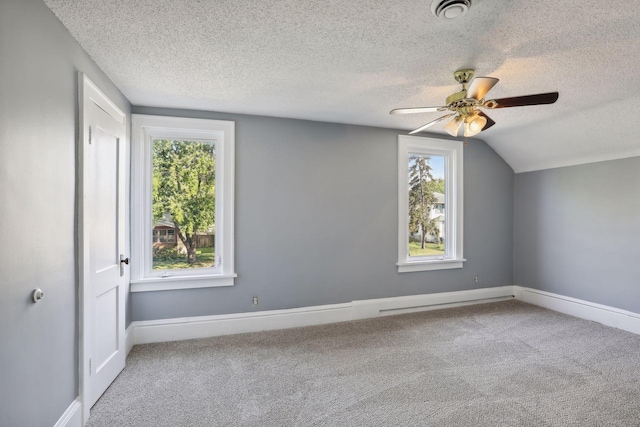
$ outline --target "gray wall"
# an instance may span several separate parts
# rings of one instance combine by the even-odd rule
[[[464,239],[466,263],[463,269],[398,274],[397,269],[397,130],[286,119],[135,107],[133,113],[170,115],[231,120],[236,121],[236,269],[238,276],[235,287],[133,293],[131,297],[134,320],[144,320],[289,308],[346,302],[355,300],[508,285],[512,284],[513,216],[513,170],[482,141],[472,140],[465,149],[465,220]],[[254,295],[259,297],[260,304],[255,308],[250,304]],[[477,285],[473,280],[474,275],[480,276]]]
[[[0,276],[0,426],[52,426],[77,396],[77,341],[77,286],[75,254],[75,198],[77,95],[77,71],[85,71],[125,112],[130,110],[128,102],[90,59],[41,0],[0,0],[0,229],[2,233]],[[45,299],[37,304],[30,302],[31,291],[38,286],[45,291]]]
[[[628,310],[640,313],[640,157],[517,174],[515,180],[515,236],[514,277],[517,284]]]

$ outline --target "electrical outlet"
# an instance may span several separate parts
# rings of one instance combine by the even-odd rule
[[[258,305],[258,297],[256,296],[254,296],[252,301],[253,303],[253,305]]]
[[[475,283],[478,283],[478,277],[479,276],[475,275],[474,280]]]

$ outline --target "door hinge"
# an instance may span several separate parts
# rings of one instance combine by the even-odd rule
[[[89,358],[89,374],[91,377],[92,373],[92,360],[93,359]]]
[[[93,143],[92,142],[92,128],[90,125],[89,130],[89,144]]]

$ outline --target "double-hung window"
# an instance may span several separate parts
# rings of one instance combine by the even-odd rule
[[[442,269],[462,268],[463,262],[463,157],[462,142],[458,141],[400,135],[398,141],[399,203],[398,250],[398,272],[407,272]]]
[[[235,122],[226,121],[145,115],[132,115],[133,158],[132,163],[133,178],[132,195],[132,292],[144,291],[233,285],[234,281],[234,186]]]

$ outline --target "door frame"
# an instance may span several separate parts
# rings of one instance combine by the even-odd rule
[[[91,301],[92,293],[88,287],[90,283],[90,272],[88,215],[85,211],[89,183],[88,158],[88,152],[85,148],[89,143],[91,130],[87,114],[89,106],[93,104],[102,110],[118,122],[122,123],[124,129],[123,140],[124,155],[122,155],[124,172],[121,176],[125,178],[124,194],[121,200],[124,202],[124,216],[122,220],[124,228],[124,237],[119,251],[128,255],[129,251],[129,148],[126,114],[102,92],[84,73],[78,72],[78,91],[79,107],[78,111],[77,178],[77,241],[78,304],[78,383],[79,399],[81,403],[82,419],[83,426],[88,421],[91,407],[89,394],[91,339],[91,326],[92,322]],[[118,332],[118,342],[124,344],[126,316],[126,308]],[[126,284],[122,303],[126,305],[126,296],[130,274],[129,269],[125,267],[123,279]],[[126,351],[126,346],[121,344],[122,351]]]

